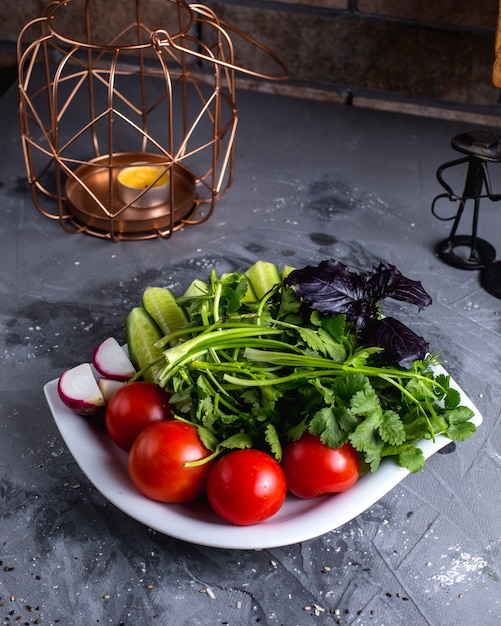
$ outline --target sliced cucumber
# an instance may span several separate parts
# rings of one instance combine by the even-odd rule
[[[247,303],[255,302],[259,301],[249,279],[247,276],[247,281],[248,285],[247,289],[244,295],[241,300],[241,301]]]
[[[205,295],[208,293],[209,289],[208,283],[200,279],[196,278],[192,282],[187,289],[183,295],[183,297],[196,297]]]
[[[294,268],[294,267],[288,265],[284,267],[281,274],[282,281],[293,271],[297,268]]]
[[[189,322],[185,312],[177,303],[176,298],[169,289],[161,287],[149,287],[144,290],[142,300],[143,306],[153,319],[163,334],[167,335],[183,327]]]
[[[159,375],[166,363],[162,360],[163,352],[162,348],[157,348],[154,344],[162,337],[162,333],[153,319],[143,307],[135,307],[130,312],[126,319],[126,335],[130,358],[136,369],[141,372],[143,378],[150,382],[158,382]]]
[[[279,269],[276,264],[266,261],[260,260],[250,267],[245,273],[258,300],[262,299],[264,295],[277,285],[281,285],[282,281]]]

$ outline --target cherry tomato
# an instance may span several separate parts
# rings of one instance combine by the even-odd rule
[[[349,442],[338,449],[333,449],[322,443],[319,437],[305,432],[298,441],[292,442],[285,447],[281,464],[286,478],[289,491],[300,498],[312,498],[324,494],[342,492],[354,485],[358,479],[360,471],[360,465],[358,455]]]
[[[113,442],[125,451],[129,451],[135,439],[143,429],[156,421],[170,419],[172,416],[169,402],[170,396],[166,391],[154,383],[141,381],[126,384],[118,389],[111,397],[106,407],[105,420],[107,431]]]
[[[208,476],[206,491],[209,503],[213,509],[219,516],[236,525],[251,525],[262,521],[270,517],[280,509],[285,499],[287,489],[284,474],[278,462],[268,454],[256,449],[245,449],[230,452],[216,461]]]
[[[157,501],[172,503],[187,502],[196,498],[204,492],[207,476],[213,462],[212,460],[198,466],[184,466],[187,462],[200,460],[212,454],[203,444],[195,426],[175,420],[155,422],[141,432],[134,442],[129,454],[128,467],[129,475],[136,488],[144,495]]]

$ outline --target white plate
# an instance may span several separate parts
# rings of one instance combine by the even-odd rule
[[[57,379],[45,384],[44,391],[55,421],[64,440],[75,460],[91,482],[109,501],[132,518],[161,533],[196,544],[227,549],[261,549],[293,544],[320,536],[345,524],[373,505],[408,475],[408,471],[399,467],[390,459],[385,459],[374,474],[366,474],[350,489],[340,494],[306,500],[288,497],[280,511],[271,518],[257,525],[240,527],[231,525],[217,517],[204,503],[180,505],[168,505],[153,501],[141,495],[130,482],[127,471],[127,454],[114,445],[103,430],[94,426],[87,420],[68,409],[60,400],[57,389]],[[451,441],[440,435],[435,442],[424,439],[420,447],[427,459]],[[472,421],[478,426],[482,421],[482,417],[471,401],[452,380],[451,383],[461,392],[461,403],[471,408],[475,414]],[[436,368],[439,373],[446,370]]]

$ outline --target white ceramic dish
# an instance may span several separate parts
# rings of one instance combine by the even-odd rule
[[[261,549],[293,544],[320,536],[345,524],[369,508],[407,476],[409,472],[388,459],[384,461],[375,473],[363,476],[354,487],[343,493],[304,501],[289,496],[280,511],[267,521],[253,526],[241,527],[233,526],[220,519],[203,503],[180,505],[167,505],[150,500],[140,494],[130,482],[127,472],[127,455],[112,443],[105,432],[71,411],[61,402],[57,390],[57,379],[45,384],[44,390],[47,400],[57,426],[72,455],[84,473],[105,498],[132,518],[159,532],[191,543],[213,547],[231,549]],[[451,441],[441,435],[435,442],[424,440],[421,447],[427,459]],[[472,421],[478,426],[482,421],[482,417],[471,401],[452,380],[451,383],[461,392],[461,403],[471,408],[475,414]]]

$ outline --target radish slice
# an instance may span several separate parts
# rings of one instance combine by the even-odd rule
[[[93,352],[92,362],[97,371],[102,375],[107,378],[115,380],[125,381],[131,378],[136,372],[132,363],[124,350],[115,338],[110,337],[97,346]]]
[[[122,381],[108,378],[98,378],[97,382],[106,403],[107,403],[116,390],[124,385],[126,381]]]
[[[64,404],[76,413],[83,416],[92,417],[97,415],[101,412],[105,405],[105,400],[95,378],[91,365],[88,363],[83,363],[64,372],[60,377],[58,381],[58,390],[59,396]]]

